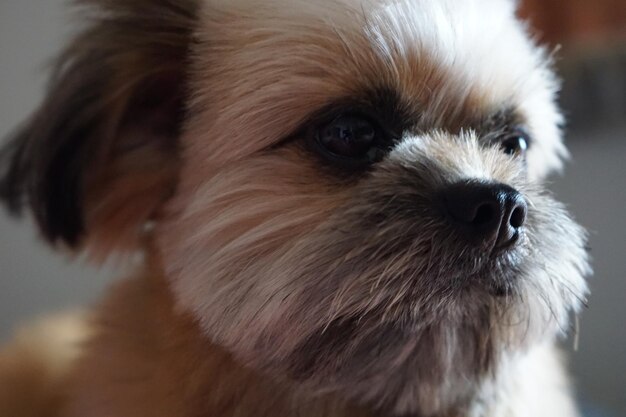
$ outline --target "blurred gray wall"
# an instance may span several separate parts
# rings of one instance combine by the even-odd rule
[[[569,355],[577,386],[582,398],[598,406],[616,411],[616,415],[626,416],[626,216],[622,213],[626,203],[626,128],[615,126],[600,131],[570,132],[569,143],[573,158],[564,178],[557,178],[553,187],[561,199],[569,204],[579,221],[589,228],[596,275],[591,284],[593,292],[589,310],[583,314],[579,351]],[[109,280],[110,273],[94,270],[80,264],[71,264],[61,256],[54,254],[39,243],[30,223],[16,223],[2,213],[0,217],[0,341],[7,339],[16,324],[43,313],[83,304],[95,299]],[[34,108],[42,96],[46,61],[60,46],[68,33],[68,15],[62,11],[62,0],[0,0],[0,136],[4,137]]]
[[[626,416],[626,216],[623,211],[626,206],[626,124],[583,132],[572,132],[567,139],[572,158],[564,177],[558,178],[552,188],[560,200],[566,202],[578,221],[589,229],[591,252],[595,274],[590,281],[591,293],[588,309],[583,312],[580,329],[580,349],[570,355],[570,361],[575,373],[577,387],[583,398],[616,410],[616,416]]]

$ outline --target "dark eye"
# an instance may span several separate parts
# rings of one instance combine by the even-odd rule
[[[351,115],[342,115],[325,124],[318,127],[315,134],[315,139],[321,151],[331,158],[343,160],[349,160],[353,162],[373,162],[380,157],[382,150],[380,146],[381,143],[380,132],[376,125],[366,117]]]
[[[517,129],[505,135],[501,140],[500,145],[504,153],[508,155],[519,157],[524,157],[529,147],[530,141],[528,134],[521,130]]]

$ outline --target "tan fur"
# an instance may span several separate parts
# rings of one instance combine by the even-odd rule
[[[99,307],[94,325],[95,335],[86,347],[86,354],[77,364],[71,379],[68,402],[63,417],[105,417],[114,416],[135,417],[148,416],[161,417],[184,416],[296,416],[309,417],[368,416],[369,414],[330,398],[314,401],[302,397],[287,384],[261,377],[257,373],[234,362],[230,355],[201,336],[196,324],[190,316],[176,312],[172,298],[165,281],[157,270],[143,272],[114,287],[111,293]]]
[[[140,148],[116,157],[107,162],[107,169],[88,182],[86,196],[87,205],[85,215],[86,226],[90,232],[89,258],[94,261],[102,262],[114,254],[134,253],[142,238],[146,222],[159,216],[159,207],[172,194],[178,167],[177,160],[165,150],[149,147]]]
[[[88,173],[83,180],[85,227],[90,237],[88,242],[90,255],[95,261],[103,261],[114,252],[123,253],[136,250],[142,240],[144,224],[158,215],[159,206],[173,193],[178,165],[175,145],[168,131],[172,126],[161,126],[156,118],[166,119],[166,114],[146,115],[141,107],[146,94],[156,102],[147,104],[165,107],[163,111],[178,111],[169,101],[182,100],[184,61],[184,49],[189,41],[194,3],[190,1],[173,2],[167,7],[151,1],[131,2],[109,0],[104,2],[109,14],[107,17],[86,15],[95,22],[69,46],[60,61],[63,65],[79,57],[85,57],[89,62],[75,61],[75,71],[91,72],[90,66],[100,59],[89,50],[99,50],[105,64],[101,70],[103,74],[94,82],[103,84],[103,93],[94,110],[109,117],[99,122],[97,134],[101,136]],[[151,122],[158,125],[153,129],[145,129]],[[99,1],[85,1],[86,5]],[[158,28],[158,36],[151,28]],[[58,83],[67,88],[63,81]]]
[[[73,367],[76,359],[80,354],[82,345],[89,337],[90,331],[84,314],[76,313],[44,319],[21,330],[10,345],[0,350],[0,417],[59,417],[66,401],[67,378]]]

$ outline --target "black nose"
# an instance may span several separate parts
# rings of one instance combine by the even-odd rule
[[[488,248],[504,248],[516,242],[519,236],[519,230],[525,223],[527,212],[527,205],[522,195],[514,189],[504,184],[469,181],[455,184],[446,189],[443,194],[445,210],[460,233],[473,244],[484,245]]]

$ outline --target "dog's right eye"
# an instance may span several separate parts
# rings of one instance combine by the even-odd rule
[[[369,164],[382,159],[386,149],[384,145],[384,135],[375,123],[366,117],[357,115],[341,115],[329,122],[318,125],[313,134],[312,138],[317,149],[324,156],[338,163],[346,162],[350,164]]]
[[[523,129],[517,128],[512,131],[501,138],[500,146],[504,153],[508,155],[519,157],[524,157],[529,147],[530,141],[530,137]]]

